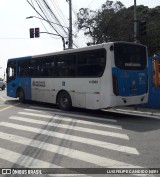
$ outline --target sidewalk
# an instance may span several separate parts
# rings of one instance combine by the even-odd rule
[[[125,114],[131,115],[135,115],[139,116],[148,117],[160,118],[160,109],[143,108],[142,107],[130,106],[129,106],[122,106],[124,107],[120,107],[112,108],[108,109],[108,111],[113,112]]]

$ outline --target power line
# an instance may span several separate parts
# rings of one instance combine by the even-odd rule
[[[45,18],[47,18],[45,14],[43,11],[40,4],[38,4],[38,2],[36,0],[37,4],[38,5],[43,15],[42,15],[38,12],[38,10],[35,8],[34,5],[31,4],[29,1],[29,0],[26,1],[30,4],[30,5],[36,12],[41,18],[45,20]],[[61,34],[59,34],[59,32],[57,30],[51,23],[48,22],[50,26],[52,26],[53,29],[55,30],[56,33],[59,34],[60,36],[63,36]],[[45,16],[45,18],[44,17]],[[33,2],[32,3],[33,3]],[[44,15],[44,16],[43,16]]]
[[[55,8],[60,17],[63,22],[64,22],[65,26],[68,26],[68,21],[66,19],[68,18],[66,17],[65,16],[61,10],[58,3],[56,2],[58,1],[52,0],[51,1],[51,2]]]
[[[93,0],[85,7],[89,8],[89,6],[96,0]]]
[[[45,5],[49,12],[52,18],[53,17],[57,23],[61,25],[61,29],[65,32],[66,35],[67,33],[63,27],[62,28],[63,24],[62,26],[59,20],[55,14],[52,10],[49,5],[46,1],[47,0],[43,0],[44,5]]]
[[[50,0],[50,4],[48,1],[46,0],[35,0],[33,4],[33,1],[29,2],[29,0],[27,0],[27,1],[32,8],[36,11],[37,15],[41,17],[42,18],[41,22],[44,27],[48,33],[49,35],[49,32],[43,23],[42,20],[46,21],[51,27],[58,35],[59,36],[64,37],[67,33],[67,37],[69,31],[66,31],[63,27],[62,23],[60,22],[63,21],[65,25],[66,23],[65,17],[64,15],[59,7],[58,3],[54,3],[56,2],[54,0]],[[77,39],[74,39],[74,43],[73,43],[77,48],[79,44],[76,43],[78,43]],[[59,26],[51,24],[55,22],[60,25]],[[52,4],[55,10],[53,10],[49,5]],[[75,14],[75,11],[72,7],[72,10]],[[57,12],[55,15],[55,11]],[[61,20],[61,21],[59,20],[60,18]],[[58,17],[57,15],[58,13]]]
[[[40,20],[43,26],[47,32],[49,32],[43,23],[43,22],[44,21]],[[53,35],[49,35],[52,37],[53,39]],[[32,4],[34,6],[33,1]],[[37,15],[39,16],[38,12]],[[35,8],[36,7],[34,7],[34,8]]]

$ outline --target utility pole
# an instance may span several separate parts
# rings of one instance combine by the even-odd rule
[[[72,49],[73,48],[73,44],[72,33],[72,1],[71,0],[67,0],[69,1],[69,49]]]
[[[134,40],[137,40],[137,19],[136,6],[136,0],[134,0]]]

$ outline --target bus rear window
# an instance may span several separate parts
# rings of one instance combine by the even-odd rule
[[[146,47],[138,45],[133,44],[123,44],[117,43],[114,45],[115,63],[116,67],[123,69],[133,69],[131,70],[138,69],[145,69],[147,61],[146,51]]]

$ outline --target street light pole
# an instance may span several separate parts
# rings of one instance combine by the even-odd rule
[[[72,49],[73,48],[73,44],[72,33],[72,1],[71,0],[67,0],[69,1],[69,49]]]
[[[134,40],[138,39],[137,38],[137,19],[136,6],[136,0],[134,0]]]

